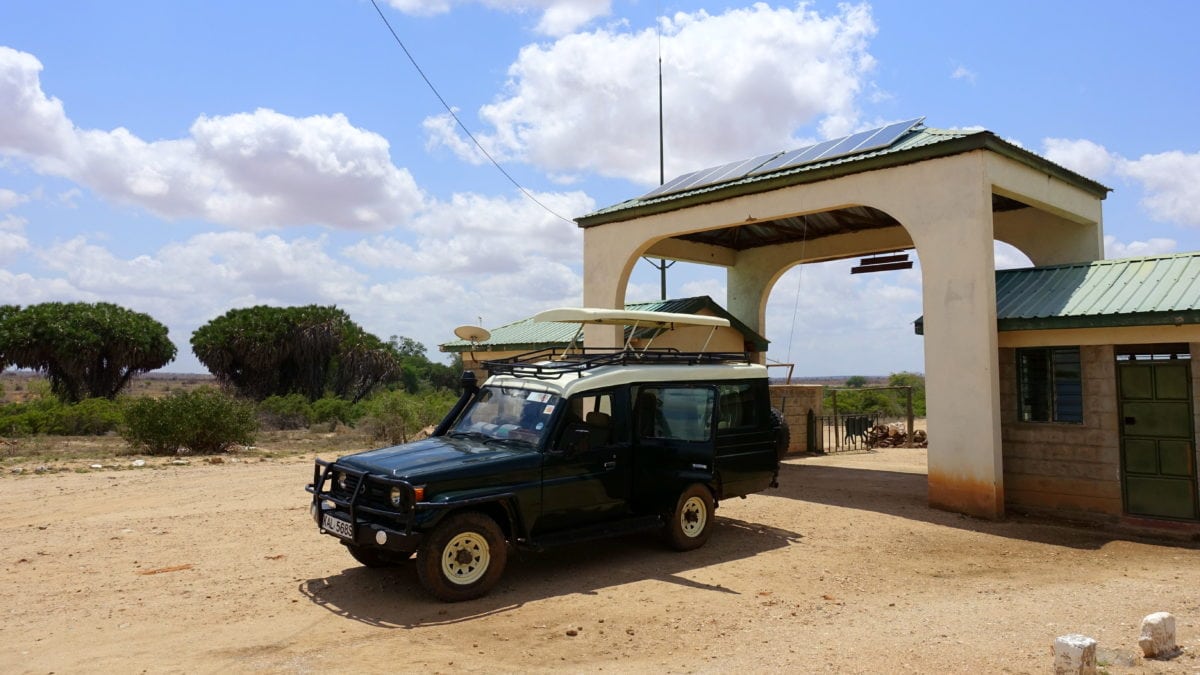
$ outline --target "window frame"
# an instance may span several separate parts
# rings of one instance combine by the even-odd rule
[[[1020,348],[1016,350],[1016,372],[1017,418],[1021,423],[1084,424],[1083,366],[1080,346],[1049,346],[1044,347]]]

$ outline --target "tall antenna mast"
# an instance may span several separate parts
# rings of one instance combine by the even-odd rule
[[[658,90],[660,177],[660,186],[665,183],[664,153],[663,100],[662,55],[661,28],[659,21],[661,14],[661,2],[659,2],[656,18],[656,25],[658,52]],[[660,258],[656,262],[648,258],[643,258],[660,271],[660,300],[666,301],[667,297],[666,271],[676,262]]]

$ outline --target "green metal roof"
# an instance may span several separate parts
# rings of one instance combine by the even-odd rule
[[[634,198],[596,211],[575,220],[583,228],[640,217],[751,194],[873,170],[888,168],[983,149],[991,150],[1063,180],[1103,199],[1107,196],[1109,188],[1000,138],[988,130],[956,130],[936,129],[919,126],[888,147],[763,174],[751,175],[686,191],[647,198]]]
[[[536,322],[528,318],[490,330],[490,339],[475,344],[474,351],[499,351],[532,350],[567,345],[577,332],[578,326],[574,324],[554,322]],[[767,351],[768,341],[735,317],[708,296],[700,296],[692,298],[675,299],[625,304],[625,310],[653,311],[692,314],[697,314],[704,310],[729,320],[731,327],[741,332],[757,351]],[[463,352],[472,350],[471,343],[465,340],[455,340],[440,345],[439,349],[444,352]],[[640,331],[639,338],[650,334],[645,331]]]
[[[1086,263],[1004,270],[996,271],[997,322],[999,331],[1133,326],[1200,324],[1200,251],[1182,254],[1097,261]],[[923,334],[923,320],[918,318],[917,333]]]

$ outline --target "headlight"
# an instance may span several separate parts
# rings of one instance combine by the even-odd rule
[[[399,487],[392,487],[390,491],[390,498],[391,504],[395,507],[399,507],[403,504],[404,491]]]
[[[348,477],[346,473],[342,472],[338,472],[335,477],[336,485],[337,483],[338,488],[344,491],[349,490],[348,481]]]

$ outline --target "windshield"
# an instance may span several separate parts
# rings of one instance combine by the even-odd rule
[[[553,393],[515,388],[484,387],[451,431],[450,436],[478,436],[486,440],[498,440],[522,442],[535,446],[539,443],[549,428],[549,421],[559,401],[559,397]]]

